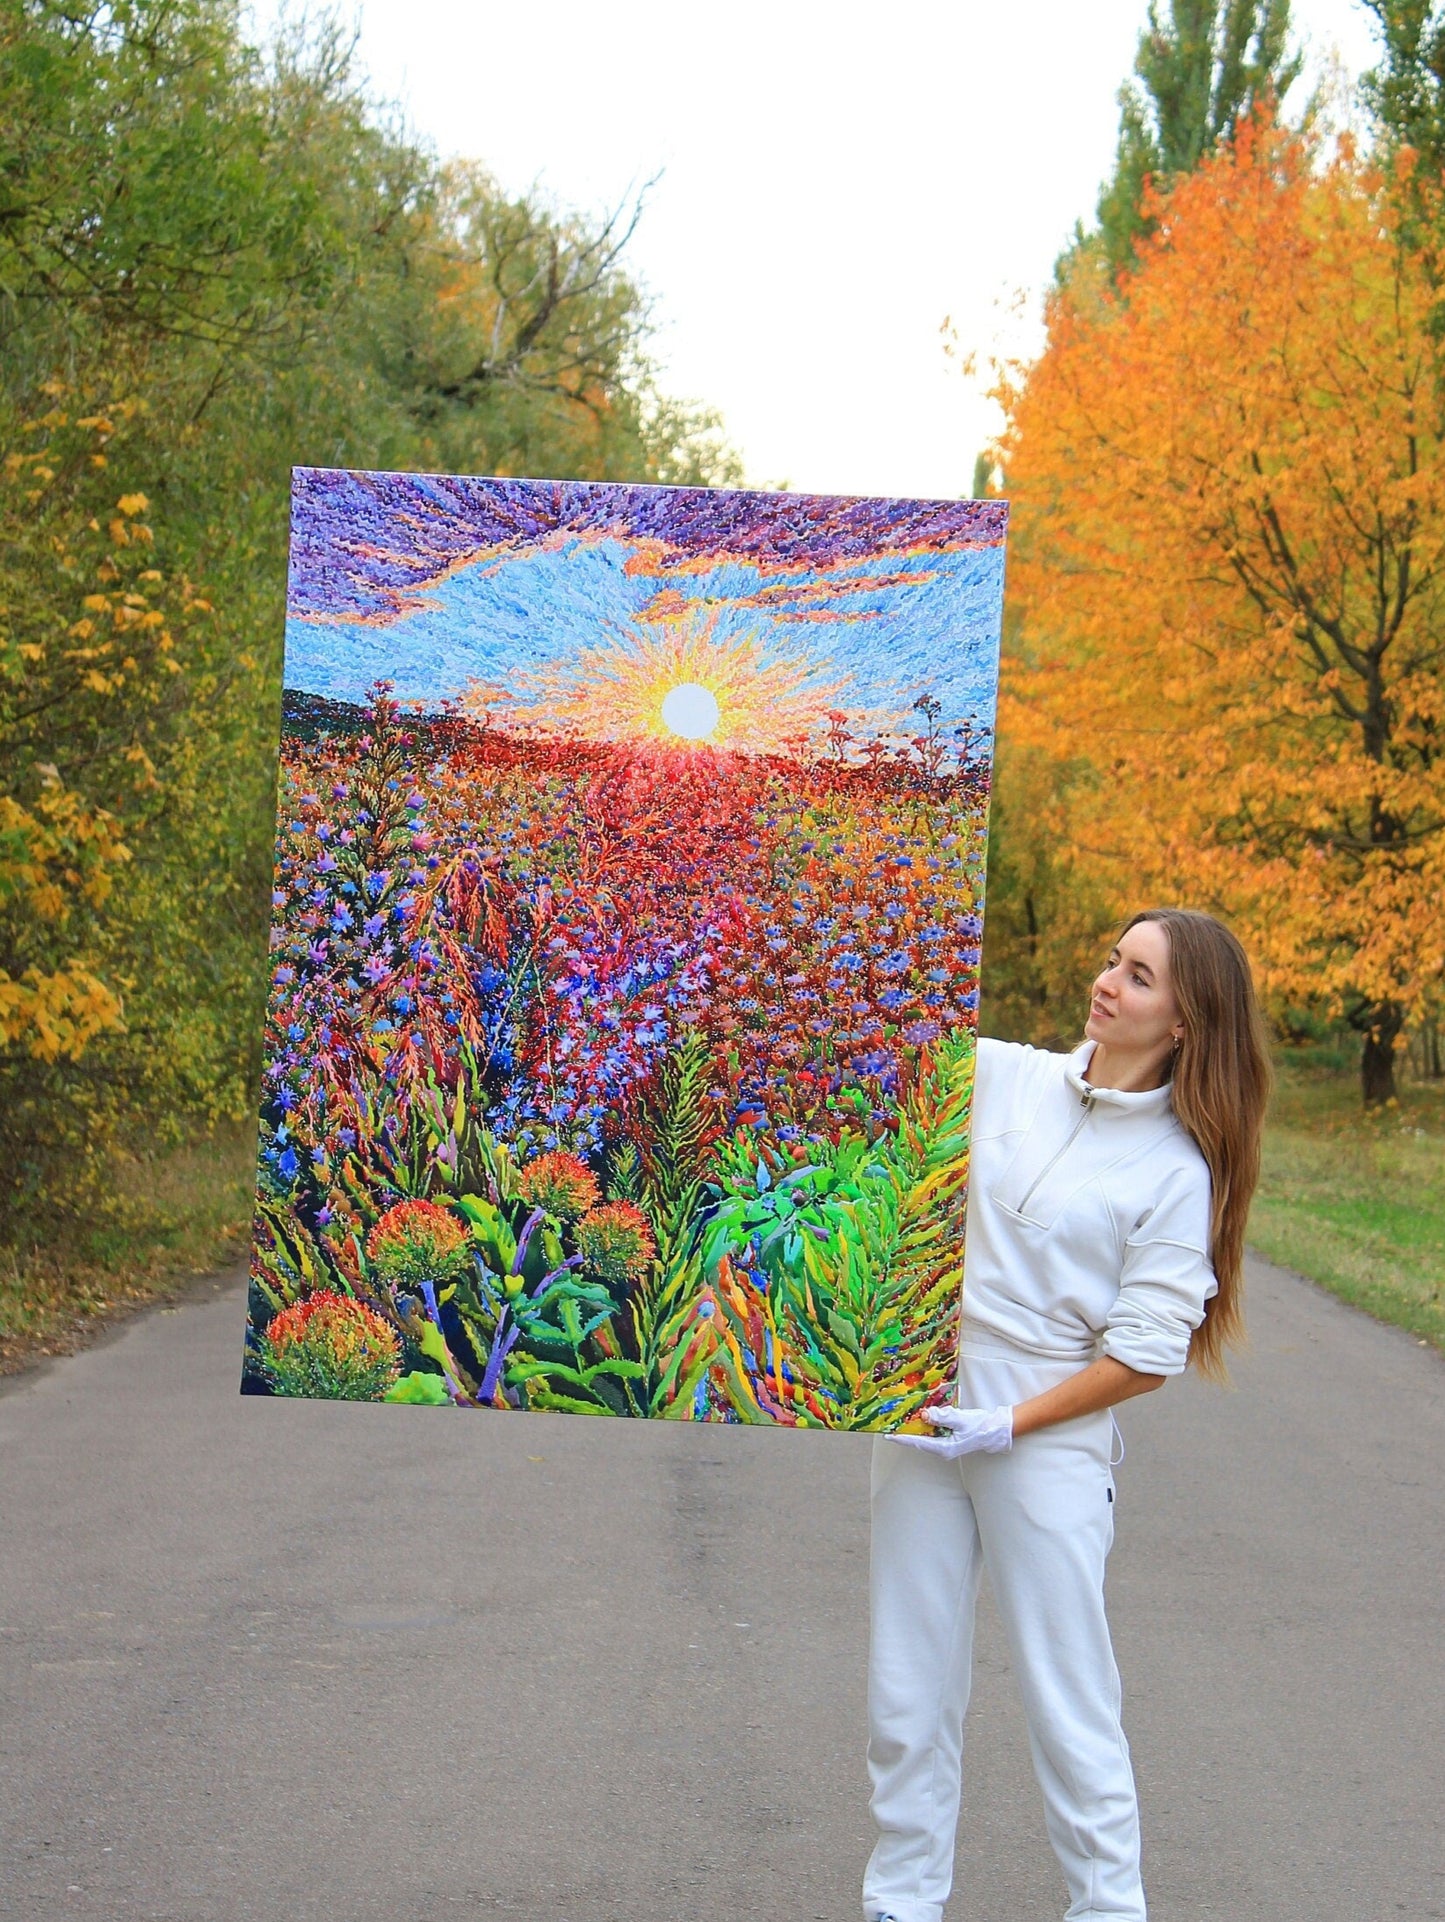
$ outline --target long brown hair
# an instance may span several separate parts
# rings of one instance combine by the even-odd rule
[[[1210,1171],[1212,1194],[1211,1259],[1219,1286],[1190,1342],[1189,1362],[1211,1379],[1225,1380],[1224,1349],[1244,1340],[1241,1299],[1244,1240],[1251,1199],[1259,1178],[1261,1133],[1273,1075],[1248,958],[1234,934],[1214,917],[1202,911],[1168,908],[1136,913],[1121,932],[1142,922],[1161,923],[1169,942],[1171,976],[1184,1030],[1169,1072],[1173,1113],[1201,1149]]]

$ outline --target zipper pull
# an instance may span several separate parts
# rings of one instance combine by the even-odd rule
[[[1094,1094],[1092,1090],[1085,1089],[1081,1094],[1081,1103],[1086,1112],[1090,1111],[1094,1103]]]

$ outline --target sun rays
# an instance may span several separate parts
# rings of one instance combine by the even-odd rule
[[[688,614],[648,628],[633,626],[599,642],[582,646],[571,658],[521,677],[507,690],[473,684],[463,699],[463,708],[505,727],[613,742],[691,743],[752,754],[786,753],[821,734],[846,696],[848,676],[827,676],[803,648],[752,633],[718,634],[718,615]]]

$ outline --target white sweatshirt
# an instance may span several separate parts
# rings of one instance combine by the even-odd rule
[[[1086,1363],[1101,1352],[1145,1373],[1169,1375],[1184,1371],[1189,1338],[1218,1286],[1209,1260],[1211,1185],[1205,1158],[1173,1114],[1168,1087],[1135,1094],[1091,1087],[1082,1076],[1096,1044],[1087,1041],[1067,1056],[982,1038],[978,1045],[964,1272],[963,1337],[1022,1347],[1042,1357]]]

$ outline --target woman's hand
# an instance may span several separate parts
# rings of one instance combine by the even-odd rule
[[[896,1435],[891,1439],[950,1461],[975,1452],[1004,1452],[1012,1447],[1014,1409],[1007,1405],[988,1410],[962,1409],[947,1404],[923,1409],[924,1418],[949,1432],[939,1437]]]
[[[1139,1372],[1111,1357],[1101,1357],[1053,1388],[1014,1407],[1001,1407],[990,1410],[962,1409],[946,1404],[923,1409],[922,1416],[948,1433],[937,1438],[894,1434],[893,1440],[949,1460],[976,1452],[1002,1452],[1010,1449],[1015,1437],[1098,1411],[1162,1386],[1167,1377]]]

